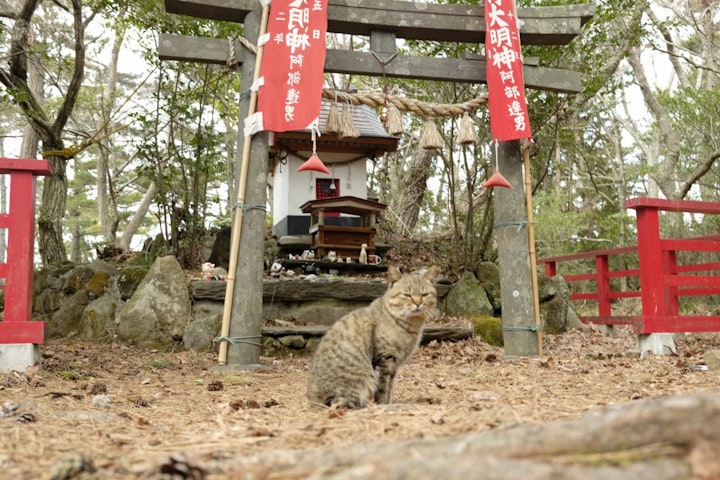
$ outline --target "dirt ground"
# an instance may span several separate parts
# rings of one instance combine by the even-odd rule
[[[153,352],[116,344],[107,345],[54,341],[41,346],[42,366],[23,373],[0,374],[0,479],[132,478],[242,478],[232,468],[232,460],[283,449],[309,449],[416,438],[437,438],[530,422],[539,423],[578,417],[584,412],[603,406],[657,396],[720,390],[720,372],[697,369],[706,351],[720,348],[720,335],[698,334],[677,342],[678,355],[639,358],[625,353],[635,347],[635,337],[626,330],[613,337],[593,331],[573,331],[560,336],[545,336],[543,357],[530,359],[504,359],[502,350],[491,347],[477,338],[455,343],[435,342],[420,348],[397,375],[394,405],[370,407],[359,411],[310,410],[304,395],[310,357],[262,358],[268,370],[252,372],[215,372],[208,370],[218,362],[215,354]],[[78,469],[95,472],[73,477]]]

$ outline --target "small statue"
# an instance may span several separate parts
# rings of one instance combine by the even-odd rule
[[[328,261],[331,262],[337,262],[338,260],[337,254],[336,251],[332,250],[328,252]]]
[[[362,264],[367,264],[368,262],[368,257],[366,249],[367,249],[367,244],[362,242],[361,246],[361,250],[359,256],[359,263]]]
[[[210,280],[212,277],[212,272],[215,267],[214,263],[208,262],[204,262],[201,267],[202,275],[202,280]]]
[[[280,276],[283,270],[283,268],[282,264],[278,262],[274,262],[271,267],[270,269],[270,273],[271,277],[275,277],[276,278]]]
[[[303,275],[309,275],[313,274],[315,275],[319,274],[319,269],[315,264],[311,263],[307,264],[305,264],[301,265],[301,271]]]

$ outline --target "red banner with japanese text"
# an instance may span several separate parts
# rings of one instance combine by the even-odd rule
[[[326,50],[327,14],[327,0],[272,0],[268,19],[267,40],[263,48],[263,57],[260,72],[261,83],[258,89],[258,98],[257,111],[261,113],[262,124],[259,129],[280,132],[306,129],[318,119],[320,111]]]
[[[494,140],[501,142],[532,137],[524,88],[523,67],[520,49],[520,42],[517,19],[515,13],[514,0],[485,0],[485,9],[486,36],[485,45],[487,57],[486,78],[488,89],[488,104],[490,116],[491,132]]]

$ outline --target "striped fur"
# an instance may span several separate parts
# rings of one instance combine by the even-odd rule
[[[373,401],[377,403],[390,403],[394,378],[397,371],[419,344],[424,323],[435,312],[436,294],[432,281],[440,269],[431,267],[427,272],[402,275],[395,267],[388,267],[389,284],[386,293],[369,305],[350,312],[335,323],[322,340],[314,355],[309,374],[307,397],[311,404],[352,408],[363,408]]]

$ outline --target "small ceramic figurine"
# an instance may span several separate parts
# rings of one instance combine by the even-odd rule
[[[214,263],[209,262],[205,262],[207,263],[203,263],[201,268],[202,274],[202,279],[205,280],[210,280],[212,276],[212,272],[215,267]]]
[[[332,250],[328,252],[328,261],[331,262],[337,262],[338,259],[336,251]]]
[[[362,242],[361,246],[361,250],[359,256],[359,263],[362,264],[367,264],[368,262],[368,257],[366,249],[367,249],[367,244]]]
[[[270,275],[273,277],[279,277],[283,269],[282,264],[281,264],[277,262],[273,263],[270,269]]]

